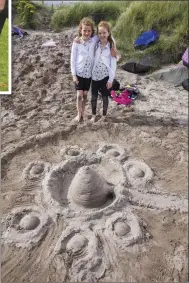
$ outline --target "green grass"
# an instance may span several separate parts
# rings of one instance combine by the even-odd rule
[[[95,20],[96,24],[102,19],[108,21],[111,25],[113,29],[113,34],[122,57],[122,61],[132,58],[139,58],[146,54],[153,54],[160,56],[166,54],[170,55],[170,62],[177,62],[188,45],[188,3],[185,1],[95,1],[91,4],[83,2],[78,3],[73,6],[67,6],[63,5],[56,9],[52,17],[51,24],[55,31],[61,31],[64,27],[77,26],[83,17],[91,17]],[[153,45],[143,51],[135,50],[133,43],[136,38],[143,32],[153,28],[156,29],[160,36],[159,40]]]
[[[188,44],[188,5],[187,1],[99,1],[101,0],[90,3],[81,1],[72,6],[66,5],[62,5],[47,13],[43,16],[45,9],[48,10],[41,5],[36,5],[37,11],[33,20],[33,25],[39,29],[41,24],[39,24],[40,21],[44,22],[43,27],[49,25],[43,20],[48,17],[47,22],[51,20],[51,26],[54,31],[60,31],[67,27],[77,26],[83,17],[92,17],[96,24],[101,20],[109,21],[113,31],[113,35],[115,39],[123,61],[128,59],[140,57],[146,54],[154,54],[160,57],[163,55],[170,55],[170,63],[181,61],[181,55],[185,50]],[[160,36],[159,40],[153,45],[143,51],[134,50],[133,41],[143,32],[153,28],[156,29]]]
[[[4,27],[0,36],[0,49],[4,52],[1,52],[0,61],[0,91],[8,91],[8,20],[6,20]]]
[[[51,17],[54,11],[52,8],[42,4],[43,3],[39,1],[35,2],[31,2],[30,0],[15,0],[14,3],[13,7],[14,19],[15,24],[23,28],[31,29],[36,30],[45,30],[50,27],[50,25]]]
[[[174,55],[181,53],[185,50],[188,44],[188,3],[183,1],[133,1],[125,12],[121,14],[114,29],[115,35],[116,40],[117,38],[117,46],[121,49],[122,53],[125,58],[136,57],[140,57],[140,54],[156,54],[160,56],[166,53]],[[133,46],[134,41],[142,32],[154,28],[159,32],[160,37],[157,43],[148,48],[143,52],[136,51]]]
[[[101,20],[110,21],[113,25],[117,19],[120,15],[126,8],[129,4],[129,2],[113,1],[103,2],[95,1],[92,3],[88,3],[82,2],[78,3],[73,6],[69,6],[63,5],[56,9],[55,12],[52,17],[51,24],[54,30],[59,31],[63,28],[65,27],[74,26],[78,25],[80,21],[83,17],[92,17],[96,24]]]

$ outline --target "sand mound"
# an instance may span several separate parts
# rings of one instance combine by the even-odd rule
[[[79,205],[88,208],[94,208],[99,207],[106,203],[108,199],[113,192],[112,186],[108,185],[107,183],[103,177],[102,177],[89,167],[85,166],[86,167],[81,167],[75,176],[69,188],[69,196],[70,200]]]
[[[27,216],[24,216],[21,220],[19,225],[21,229],[29,230],[33,230],[39,225],[40,221],[38,217],[29,215],[25,215]]]
[[[120,236],[125,236],[130,230],[129,224],[128,226],[126,223],[122,222],[116,222],[114,226],[114,230],[117,235]]]
[[[67,244],[66,249],[67,251],[73,254],[77,254],[79,252],[86,246],[88,241],[87,240],[86,238],[81,235],[77,234],[79,235],[76,234]]]

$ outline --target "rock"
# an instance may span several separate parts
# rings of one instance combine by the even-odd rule
[[[125,64],[121,66],[123,70],[128,71],[126,72],[137,73],[145,73],[151,70],[156,69],[161,65],[160,59],[152,55],[147,55],[139,59],[132,59],[128,60]]]
[[[184,80],[188,79],[188,68],[184,66],[180,65],[175,65],[177,66],[172,65],[170,66],[165,68],[153,73],[153,74],[148,77],[155,79],[156,80],[162,80],[175,84],[181,84]]]
[[[185,90],[189,91],[189,79],[188,78],[182,82],[182,85]]]
[[[166,54],[157,55],[151,54],[145,55],[139,59],[133,58],[129,60],[123,65],[120,67],[126,71],[133,73],[145,73],[151,70],[154,70],[161,67],[164,64],[169,64],[172,62],[178,61],[180,57],[180,54],[177,54],[174,56],[170,54],[168,54],[164,53]]]

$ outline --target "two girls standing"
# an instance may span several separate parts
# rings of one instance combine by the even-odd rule
[[[115,48],[115,44],[112,38],[109,24],[105,21],[101,21],[98,25],[97,30],[97,35],[94,35],[94,24],[91,19],[85,18],[81,20],[79,27],[79,37],[80,35],[79,43],[74,42],[72,46],[71,57],[71,71],[77,92],[77,108],[78,114],[75,119],[79,122],[83,118],[84,120],[85,116],[84,112],[87,98],[87,94],[89,90],[92,78],[91,92],[92,92],[91,102],[92,108],[92,117],[91,121],[94,122],[96,121],[96,111],[98,95],[99,91],[102,95],[103,105],[103,113],[102,120],[106,120],[105,119],[107,113],[108,105],[108,98],[112,83],[115,76],[116,66],[116,58],[111,55],[117,56],[115,50],[110,50]]]

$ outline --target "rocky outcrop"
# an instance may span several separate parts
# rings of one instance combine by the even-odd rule
[[[182,84],[183,81],[187,79],[188,79],[188,68],[182,65],[179,64],[175,66],[172,65],[168,67],[166,67],[153,73],[150,77],[156,80],[163,80],[177,85],[178,84]]]

